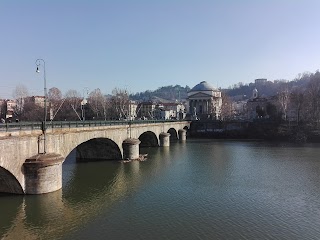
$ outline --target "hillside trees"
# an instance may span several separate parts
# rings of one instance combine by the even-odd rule
[[[233,113],[232,112],[232,102],[229,96],[224,92],[221,93],[222,100],[221,115],[221,119],[222,119],[226,120],[231,118]]]
[[[279,120],[279,116],[276,105],[272,104],[273,103],[268,103],[266,107],[266,113],[272,121],[273,120],[277,121]],[[281,120],[281,115],[280,118]]]
[[[160,87],[154,91],[146,90],[148,91],[132,94],[129,96],[134,100],[140,100],[147,101],[151,99],[152,97],[156,96],[156,97],[168,100],[173,100],[173,101],[177,100],[186,99],[187,97],[187,92],[190,91],[190,87],[186,85],[185,87],[178,85],[172,86],[174,85],[169,86]]]
[[[305,111],[307,118],[308,118],[314,123],[318,123],[320,118],[320,73],[318,70],[316,73],[311,75],[310,77],[310,81],[306,91],[305,92],[306,103],[305,107],[306,113]]]
[[[292,107],[296,113],[297,124],[299,124],[299,123],[301,119],[301,115],[304,108],[302,107],[305,105],[305,101],[306,97],[303,91],[304,90],[298,89],[300,88],[295,88],[291,93],[290,99],[291,101]]]
[[[287,85],[284,85],[281,90],[278,94],[278,99],[281,109],[283,115],[283,119],[286,120],[287,120],[288,106],[289,106],[290,98],[290,93],[289,89]]]

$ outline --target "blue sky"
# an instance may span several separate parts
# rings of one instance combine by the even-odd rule
[[[85,88],[93,89],[100,88],[103,93],[110,93],[115,87],[126,88],[132,93],[148,90],[154,90],[158,87],[177,84],[191,87],[204,80],[217,87],[225,88],[239,82],[248,83],[257,78],[266,78],[270,80],[283,79],[292,80],[300,73],[307,71],[313,72],[319,69],[320,57],[319,11],[320,1],[316,0],[210,0],[163,0],[159,1],[145,0],[90,1],[78,0],[34,1],[0,0],[0,98],[11,98],[16,85],[24,84],[32,95],[43,95],[43,75],[35,73],[35,59],[42,58],[46,63],[47,88],[58,87],[63,93],[72,88],[82,93]]]

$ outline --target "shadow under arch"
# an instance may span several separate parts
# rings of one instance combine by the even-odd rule
[[[0,193],[22,194],[24,194],[24,192],[19,182],[13,174],[9,171],[2,167],[0,167]]]
[[[166,132],[170,134],[170,141],[174,141],[178,140],[178,134],[176,130],[177,129],[171,128]]]
[[[139,136],[139,140],[141,141],[140,146],[141,147],[158,147],[159,145],[158,139],[154,132],[150,131],[146,131]]]
[[[94,138],[82,143],[76,147],[76,160],[82,162],[92,161],[111,160],[121,160],[122,158],[122,154],[118,145],[112,140],[108,138]]]
[[[188,138],[189,134],[189,129],[191,129],[187,126],[185,126],[184,125],[183,130],[186,130],[186,135]]]

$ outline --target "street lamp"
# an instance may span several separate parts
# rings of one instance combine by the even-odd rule
[[[42,61],[44,72],[44,120],[42,124],[43,137],[44,143],[43,153],[45,154],[46,152],[46,127],[47,109],[47,93],[46,82],[46,78],[45,61],[42,59],[37,59],[35,63],[37,67],[36,70],[37,73],[40,73],[40,71],[39,67],[41,64]]]
[[[81,102],[81,107],[82,117],[82,121],[85,121],[85,106],[87,103],[87,98],[89,89],[88,88],[84,88],[83,91],[83,100]],[[86,98],[85,95],[85,89],[86,91]]]
[[[82,121],[85,121],[85,105],[87,104],[87,100],[85,98],[81,101],[81,105],[82,117]]]
[[[130,140],[132,136],[131,135],[131,131],[132,117],[132,113],[131,115],[132,111],[131,113],[132,109],[131,107],[133,107],[131,105],[132,103],[130,99],[129,100],[129,124],[130,138]]]

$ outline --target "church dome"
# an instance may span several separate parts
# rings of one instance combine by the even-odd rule
[[[216,89],[210,85],[210,84],[205,81],[202,81],[191,89],[190,92],[195,91],[212,91]]]

